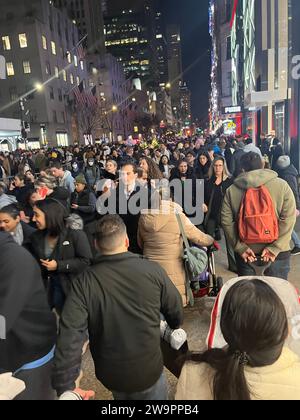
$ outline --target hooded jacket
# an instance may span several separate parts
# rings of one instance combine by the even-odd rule
[[[298,185],[298,172],[295,167],[291,164],[286,168],[282,169],[278,169],[278,173],[279,177],[287,182],[291,188],[293,192],[296,202],[296,206],[299,211],[300,209],[300,201]]]
[[[183,261],[183,242],[175,213],[175,209],[179,212],[187,238],[193,243],[199,246],[208,246],[213,243],[213,239],[196,228],[184,214],[181,207],[177,204],[170,201],[163,201],[159,212],[153,213],[142,212],[139,223],[138,238],[139,244],[143,250],[143,254],[149,259],[158,263],[163,267],[181,295],[184,305],[187,304],[185,281],[185,271]]]
[[[222,225],[228,239],[236,252],[241,255],[249,248],[247,244],[241,242],[239,238],[238,228],[239,214],[240,208],[244,195],[249,188],[257,188],[263,185],[267,188],[271,196],[279,223],[279,239],[272,244],[268,244],[267,249],[271,251],[277,258],[280,253],[291,251],[290,245],[291,237],[296,221],[296,208],[295,199],[292,190],[286,182],[278,178],[278,174],[270,170],[261,169],[241,174],[234,182],[234,184],[227,190],[222,207],[221,218]],[[266,248],[266,244],[256,244],[249,246],[256,254],[260,254]]]
[[[9,372],[13,372],[20,368],[25,364],[35,361],[47,355],[56,343],[56,320],[48,305],[39,267],[32,256],[22,247],[16,244],[10,234],[4,232],[0,232],[0,315],[6,319],[6,339],[1,338],[1,327],[0,330],[0,373],[4,371]]]
[[[75,181],[71,174],[71,172],[67,170],[68,171],[65,171],[63,178],[59,179],[59,186],[62,187],[63,187],[68,190],[70,194],[75,191]]]

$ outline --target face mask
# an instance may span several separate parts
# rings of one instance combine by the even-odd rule
[[[77,170],[78,169],[78,165],[77,164],[73,164],[72,166],[74,170]]]
[[[92,167],[94,164],[94,162],[88,162],[88,165]]]

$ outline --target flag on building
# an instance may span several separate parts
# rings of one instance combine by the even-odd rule
[[[230,28],[232,29],[236,16],[238,4],[238,0],[234,0],[233,6],[232,15],[230,23]]]
[[[83,80],[79,85],[74,88],[72,92],[73,92],[75,98],[78,105],[83,106],[85,105],[86,101],[85,93],[84,91]]]
[[[96,94],[97,94],[96,86],[93,87],[93,88],[86,93],[87,105],[90,107],[96,107],[98,102]]]

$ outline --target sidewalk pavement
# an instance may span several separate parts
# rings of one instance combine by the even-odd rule
[[[197,299],[193,308],[189,307],[185,309],[185,318],[183,327],[186,331],[188,335],[188,341],[190,350],[197,351],[205,349],[205,342],[210,323],[210,316],[214,301],[210,298]],[[80,386],[84,389],[93,389],[96,393],[96,399],[101,400],[113,400],[111,393],[95,378],[93,361],[89,352],[83,357],[83,366],[84,376]],[[224,239],[221,243],[222,249],[216,256],[217,275],[222,277],[226,281],[237,276],[227,270],[227,259]],[[300,255],[291,257],[291,270],[289,280],[292,283],[300,290]],[[175,395],[177,380],[170,372],[166,370],[166,374],[168,378],[170,399],[173,399]],[[300,220],[298,220],[296,232],[300,233]]]

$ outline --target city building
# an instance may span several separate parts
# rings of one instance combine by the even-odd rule
[[[52,3],[46,0],[34,0],[30,2],[17,0],[2,0],[0,4],[0,55],[5,56],[7,75],[6,80],[1,80],[0,117],[5,118],[21,119],[24,127],[27,132],[27,145],[31,147],[65,145],[80,140],[76,116],[71,105],[74,90],[81,82],[87,84],[87,71],[84,59],[77,48],[80,38],[77,28],[64,12],[54,7]],[[25,141],[20,143],[24,147]]]
[[[127,78],[132,77],[137,77],[141,79],[143,86],[147,89],[154,89],[158,84],[159,76],[156,55],[156,50],[155,46],[156,42],[155,27],[155,14],[152,2],[149,0],[143,2],[139,1],[122,1],[112,0],[107,2],[105,16],[105,44],[107,51],[117,58],[123,66]]]
[[[78,1],[68,0],[53,0],[54,5],[62,9],[66,9],[70,18],[78,26],[80,37],[82,38],[86,37],[84,44],[88,52],[92,54],[98,53],[102,56],[105,54],[104,23],[103,19],[102,2],[99,0],[82,0]],[[103,5],[105,8],[105,3]]]
[[[289,36],[289,43],[290,47],[289,52],[289,62],[291,67],[289,73],[289,81],[291,89],[290,109],[289,113],[288,124],[290,131],[290,154],[294,163],[299,171],[300,167],[300,40],[299,33],[300,11],[300,2],[296,0],[291,0],[289,3],[289,23],[290,27]]]
[[[172,106],[180,109],[181,104],[180,97],[180,84],[182,80],[182,76],[183,72],[182,67],[182,58],[181,45],[180,26],[173,24],[171,25],[167,25],[166,33],[168,54],[168,64],[169,82],[171,85],[171,94]]]
[[[179,117],[182,122],[189,122],[190,125],[191,123],[192,116],[191,105],[191,92],[188,88],[186,82],[180,82],[180,113]]]
[[[213,41],[212,67],[211,119],[213,128],[219,129],[223,123],[231,122],[235,129],[236,134],[249,134],[259,145],[261,134],[268,134],[278,137],[287,152],[295,151],[292,156],[299,168],[299,80],[296,76],[299,52],[298,28],[299,2],[291,0],[258,1],[252,0],[210,0],[210,28]]]

